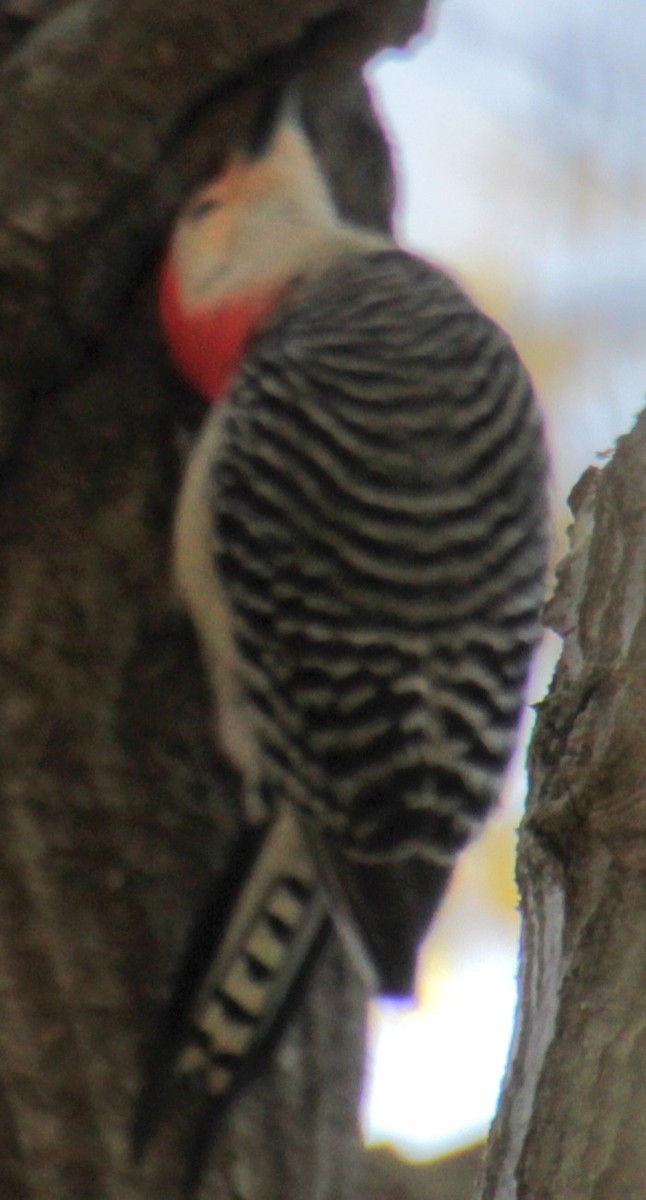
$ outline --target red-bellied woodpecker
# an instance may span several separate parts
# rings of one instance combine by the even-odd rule
[[[329,912],[374,991],[403,994],[413,990],[417,947],[445,890],[455,859],[497,800],[515,737],[531,652],[538,638],[547,549],[546,463],[541,426],[529,379],[508,338],[443,271],[399,249],[388,239],[340,220],[306,136],[296,125],[283,123],[260,156],[238,158],[188,205],[177,224],[163,272],[161,310],[167,344],[178,369],[214,404],[187,465],[175,526],[175,569],[180,591],[197,630],[214,691],[217,740],[243,776],[253,844],[215,937],[204,939],[204,957],[174,1024],[174,1050],[185,1069],[199,1071],[216,1108],[222,1107],[272,1026]]]

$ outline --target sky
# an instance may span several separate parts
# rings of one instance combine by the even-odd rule
[[[534,377],[545,412],[551,449],[556,543],[564,549],[567,492],[588,464],[604,462],[618,435],[629,429],[646,395],[646,15],[642,0],[540,0],[444,0],[433,38],[419,39],[409,52],[384,54],[369,68],[368,79],[394,153],[398,178],[397,235],[403,245],[450,268],[489,313],[509,329]],[[460,867],[458,883],[426,947],[416,1010],[373,1008],[363,1119],[368,1140],[392,1142],[405,1155],[419,1158],[443,1152],[484,1134],[496,1103],[513,1022],[518,928],[513,883],[514,830],[521,812],[526,783],[522,748],[507,786],[503,806],[479,846]],[[529,699],[537,699],[548,680],[558,646],[554,637],[536,670]]]

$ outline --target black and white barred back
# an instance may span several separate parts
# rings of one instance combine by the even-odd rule
[[[218,568],[231,605],[242,672],[262,745],[262,775],[274,793],[298,805],[310,830],[358,865],[421,860],[447,868],[497,799],[515,736],[531,651],[537,641],[547,555],[546,460],[540,419],[528,377],[508,338],[443,272],[395,248],[346,256],[295,288],[288,304],[257,341],[237,381],[213,472],[213,504],[219,542]]]

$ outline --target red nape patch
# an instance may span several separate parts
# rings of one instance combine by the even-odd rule
[[[167,259],[163,266],[160,281],[159,311],[166,344],[176,369],[192,386],[210,402],[216,402],[225,398],[231,381],[241,366],[247,346],[267,318],[277,307],[285,289],[275,287],[237,295],[235,299],[223,303],[214,309],[199,309],[189,312],[184,309],[180,299],[177,275],[171,260]]]

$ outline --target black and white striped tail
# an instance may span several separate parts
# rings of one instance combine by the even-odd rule
[[[177,1076],[192,1075],[204,1092],[203,1112],[192,1137],[187,1157],[185,1192],[192,1194],[199,1182],[213,1137],[234,1096],[261,1068],[292,1010],[292,1001],[328,930],[327,909],[294,814],[284,810],[266,827],[246,833],[226,877],[196,923],[177,980],[165,1024],[154,1050],[147,1081],[137,1104],[133,1137],[135,1157],[140,1157],[162,1118],[164,1107]]]

